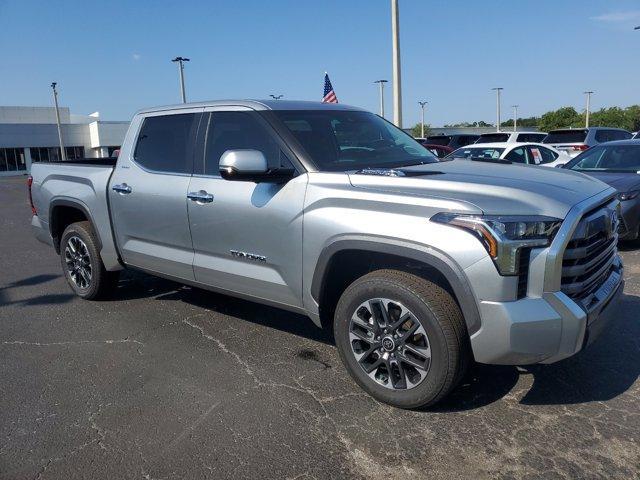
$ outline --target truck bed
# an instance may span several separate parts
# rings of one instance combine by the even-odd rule
[[[84,158],[64,161],[46,162],[37,162],[37,163],[49,165],[77,166],[108,166],[115,167],[117,158],[107,157],[109,158]]]
[[[107,194],[110,179],[115,167],[115,159],[107,158],[75,160],[71,162],[41,162],[33,163],[31,173],[33,179],[32,188],[32,199],[38,215],[35,220],[44,231],[51,232],[50,223],[58,208],[75,208],[80,210],[92,223],[100,240],[101,246],[101,256],[107,269],[115,269],[120,268],[111,228],[110,217]]]

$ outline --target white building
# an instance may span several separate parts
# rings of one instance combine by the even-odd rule
[[[32,162],[43,161],[60,161],[61,159],[54,107],[22,107],[0,106],[0,176],[25,174],[29,172]],[[86,157],[108,157],[121,145],[128,127],[129,121],[101,121],[97,112],[90,115],[72,115],[67,107],[60,107],[62,138],[68,160]]]

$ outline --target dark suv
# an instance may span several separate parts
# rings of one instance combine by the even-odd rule
[[[424,142],[425,144],[446,146],[455,149],[474,143],[480,136],[476,134],[456,134],[446,135],[443,134],[439,135],[427,136]]]

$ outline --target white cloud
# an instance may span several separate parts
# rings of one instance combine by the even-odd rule
[[[593,20],[605,22],[627,22],[635,20],[640,20],[640,11],[629,11],[627,12],[616,12],[608,13],[596,16],[590,18]]]
[[[141,55],[137,53],[133,53],[132,55],[132,59],[135,61],[137,61],[141,59]]]

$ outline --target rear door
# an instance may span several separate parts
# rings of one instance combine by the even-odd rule
[[[192,263],[194,255],[190,233],[187,206],[187,195],[193,169],[194,149],[196,134],[202,114],[202,108],[156,113],[134,119],[131,128],[138,132],[130,143],[124,145],[109,186],[110,211],[119,252],[125,264],[141,268],[153,272],[188,280],[194,280]]]
[[[302,305],[302,214],[308,175],[300,175],[282,183],[225,180],[219,174],[219,159],[226,150],[251,149],[262,151],[271,166],[293,166],[288,157],[293,155],[261,116],[251,109],[240,107],[231,112],[228,107],[213,107],[207,109],[201,130],[204,147],[204,158],[199,160],[188,191],[202,195],[208,195],[206,202],[195,200],[188,202],[191,233],[195,254],[193,264],[196,281],[241,295],[297,307]]]

